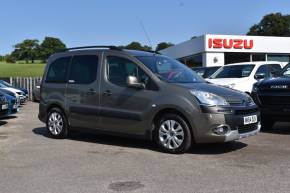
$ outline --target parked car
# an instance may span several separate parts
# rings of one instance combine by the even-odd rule
[[[0,93],[0,118],[2,118],[6,116],[7,116],[8,112],[9,112],[9,109],[8,102],[4,94],[2,93]]]
[[[230,64],[222,67],[219,69],[211,76],[207,80],[212,83],[225,86],[250,94],[254,83],[255,83],[266,78],[274,77],[277,74],[282,70],[283,64],[282,62],[268,61],[263,61],[261,62],[250,62]]]
[[[252,95],[256,103],[260,107],[261,111],[262,118],[261,122],[264,129],[271,129],[275,122],[279,121],[283,121],[290,122],[290,63],[283,68],[283,69],[279,77],[268,79],[258,82],[253,86]]]
[[[190,69],[176,60],[154,53],[130,50],[125,50],[115,47],[95,47],[72,48],[52,55],[48,60],[41,86],[41,97],[39,107],[39,119],[45,123],[49,134],[55,138],[65,138],[70,130],[77,129],[85,130],[84,128],[101,132],[123,135],[130,135],[155,141],[162,150],[172,153],[182,153],[188,150],[193,142],[198,143],[227,142],[254,135],[260,131],[260,114],[257,107],[250,96],[225,87],[209,84]]]
[[[212,67],[196,67],[190,68],[194,71],[200,76],[203,78],[208,78],[218,70],[221,66],[214,66]]]
[[[9,83],[3,80],[0,80],[0,84],[2,84],[8,87],[17,89],[23,92],[24,92],[26,98],[27,100],[29,96],[28,95],[28,90],[24,88],[15,87],[13,86]]]
[[[19,110],[19,104],[16,97],[12,96],[8,94],[4,94],[5,97],[8,103],[8,110],[7,115],[9,115],[17,113]]]
[[[40,87],[41,83],[37,83],[33,89],[32,97],[32,101],[35,102],[41,101],[40,100]]]
[[[6,95],[4,96],[8,95],[15,98],[17,107],[18,109],[20,105],[20,96],[16,93],[10,91],[2,88],[0,88],[0,93],[2,93]]]
[[[25,104],[26,100],[26,97],[24,92],[20,90],[10,87],[5,86],[5,85],[0,83],[0,89],[2,90],[6,90],[12,92],[19,97],[20,103],[21,104]]]

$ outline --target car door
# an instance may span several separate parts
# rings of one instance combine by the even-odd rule
[[[99,62],[100,58],[98,54],[94,52],[85,53],[74,55],[71,61],[68,76],[68,81],[66,91],[66,97],[67,99],[66,104],[69,111],[69,122],[72,127],[81,128],[96,128],[98,123],[99,106],[98,77]]]
[[[119,55],[119,54],[106,53],[104,56],[104,63],[102,71],[102,80],[100,89],[101,95],[100,125],[102,129],[119,132],[134,134],[143,134],[147,128],[144,127],[148,114],[152,106],[155,97],[157,97],[158,89],[156,85],[140,65],[140,63],[135,59],[128,56]],[[127,86],[126,80],[129,75],[137,77],[139,81],[144,83],[146,88],[145,89],[131,88]]]

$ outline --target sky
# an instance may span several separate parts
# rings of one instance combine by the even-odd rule
[[[290,1],[286,0],[222,0],[215,1],[211,0],[120,0],[0,0],[1,6],[0,16],[1,20],[0,29],[0,54],[6,54],[12,51],[14,45],[26,39],[37,39],[41,41],[47,36],[58,37],[69,47],[93,45],[125,45],[133,41],[137,41],[155,47],[157,43],[165,41],[176,44],[188,40],[193,36],[197,36],[205,34],[246,34],[248,30],[253,24],[258,23],[265,14],[276,12],[280,12],[283,14],[290,14]],[[142,27],[142,22],[151,41],[148,41]]]

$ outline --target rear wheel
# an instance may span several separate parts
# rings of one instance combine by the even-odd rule
[[[187,123],[181,116],[174,114],[169,113],[171,114],[165,114],[157,121],[155,133],[155,140],[159,147],[164,151],[170,153],[183,153],[185,152],[190,148],[192,139],[191,140],[191,135],[189,127]]]
[[[263,130],[267,130],[272,129],[275,123],[276,122],[272,119],[270,118],[272,117],[264,116],[262,114],[261,119],[261,129]]]
[[[35,95],[33,93],[32,98],[33,103],[34,102],[37,102]]]
[[[63,112],[58,108],[53,108],[49,111],[48,115],[46,125],[49,135],[54,138],[62,139],[67,137],[68,133],[68,126],[66,118]]]

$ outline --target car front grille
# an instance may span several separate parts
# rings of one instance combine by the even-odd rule
[[[243,125],[238,127],[238,132],[241,134],[250,132],[254,131],[258,129],[258,123],[253,123],[255,124]]]
[[[4,97],[6,96],[1,96],[0,99],[0,104],[6,104],[7,102],[6,98]]]
[[[261,95],[260,94],[259,99],[262,105],[290,105],[290,97],[288,96],[265,96]]]
[[[236,110],[235,113],[237,115],[245,115],[249,114],[256,113],[258,112],[258,108],[254,108],[250,109],[246,109]]]
[[[228,102],[231,106],[250,106],[254,104],[252,98],[250,97],[245,98],[247,99],[234,99],[236,100],[231,99],[227,100]]]

